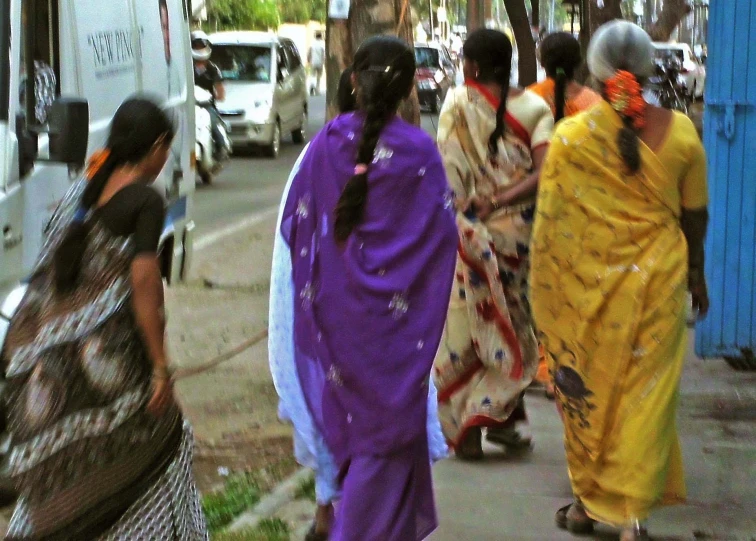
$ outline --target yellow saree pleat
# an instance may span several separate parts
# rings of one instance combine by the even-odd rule
[[[642,146],[642,170],[636,175],[628,174],[614,144],[621,120],[605,103],[565,122],[558,128],[542,173],[531,252],[531,299],[535,321],[548,356],[565,425],[565,444],[572,489],[594,519],[621,526],[632,519],[645,519],[654,506],[681,502],[686,495],[675,423],[677,396],[686,344],[685,310],[687,266],[687,246],[679,225],[679,211],[668,202],[676,199],[664,191],[676,183],[665,182],[666,170],[651,150]]]

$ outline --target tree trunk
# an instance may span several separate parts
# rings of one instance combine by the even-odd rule
[[[327,103],[326,119],[330,120],[338,114],[337,99],[337,91],[340,75],[345,68],[352,64],[354,53],[365,39],[378,34],[397,35],[413,46],[413,26],[409,0],[352,0],[351,7],[348,20],[336,20],[329,18],[326,25],[327,29],[326,77],[327,91],[326,95]],[[403,119],[416,125],[420,125],[420,110],[416,91],[413,86],[412,94],[402,105],[399,112]]]
[[[665,0],[662,10],[657,21],[649,29],[649,33],[653,40],[663,42],[669,41],[676,28],[687,15],[691,12],[692,8],[687,0]]]
[[[603,0],[604,8],[599,8],[597,0],[587,0],[589,27],[589,39],[600,26],[612,20],[624,18],[621,7],[621,0]]]
[[[479,29],[485,27],[484,0],[468,0],[467,5],[467,16],[466,20],[467,24],[468,35],[474,31]]]
[[[533,27],[540,30],[541,26],[540,7],[540,0],[531,0],[532,13],[531,14],[531,23]]]
[[[503,0],[511,23],[518,50],[519,86],[524,87],[536,82],[537,78],[537,63],[535,45],[524,0]]]

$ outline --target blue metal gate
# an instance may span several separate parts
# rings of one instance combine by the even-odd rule
[[[705,99],[704,142],[708,154],[710,206],[711,219],[706,247],[706,273],[711,301],[711,309],[708,318],[697,326],[696,351],[700,357],[725,357],[735,363],[753,363],[753,352],[756,348],[756,225],[756,3],[752,0],[719,0],[711,2],[708,38],[707,82]]]

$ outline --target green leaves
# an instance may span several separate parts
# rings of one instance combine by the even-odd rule
[[[276,29],[281,22],[275,0],[214,0],[208,10],[209,25],[214,29],[223,30],[261,30]]]
[[[213,0],[208,10],[208,24],[212,30],[262,30],[277,29],[280,24],[285,23],[305,24],[311,20],[325,22],[326,18],[326,0],[272,0]]]

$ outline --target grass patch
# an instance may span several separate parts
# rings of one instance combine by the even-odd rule
[[[296,499],[306,499],[314,502],[316,501],[315,482],[314,476],[309,476],[308,478],[300,483],[296,491],[295,496]]]
[[[206,495],[202,500],[202,505],[210,532],[215,532],[231,523],[240,514],[257,503],[261,497],[261,491],[259,483],[252,474],[242,474],[230,477],[227,481],[223,490]]]
[[[236,532],[219,533],[212,536],[212,541],[290,541],[290,533],[288,525],[279,518],[267,518],[260,521],[257,527],[246,529]]]

